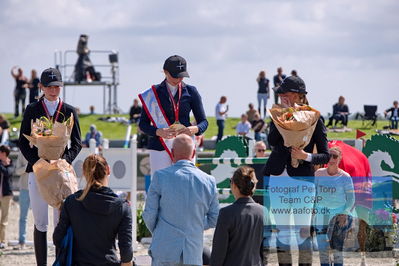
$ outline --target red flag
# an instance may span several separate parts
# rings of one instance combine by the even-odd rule
[[[367,134],[357,129],[356,132],[356,139],[358,139],[366,135]]]

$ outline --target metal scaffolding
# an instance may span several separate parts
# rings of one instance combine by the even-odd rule
[[[67,87],[80,86],[97,86],[103,88],[103,112],[106,114],[116,114],[121,113],[121,109],[118,107],[117,100],[117,93],[119,82],[119,63],[97,64],[93,63],[93,67],[102,74],[101,81],[97,81],[87,82],[88,81],[76,82],[74,79],[74,70],[77,57],[76,50],[56,51],[54,54],[54,60],[55,66],[62,73],[64,78],[63,99],[66,100],[66,91]],[[91,50],[89,55],[106,56],[108,61],[109,56],[115,54],[118,58],[118,52],[114,50]],[[103,75],[108,70],[111,75]]]

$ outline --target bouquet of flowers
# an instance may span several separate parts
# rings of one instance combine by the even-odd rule
[[[289,147],[294,147],[302,149],[308,145],[310,141],[312,136],[318,120],[320,116],[320,112],[313,108],[307,105],[296,105],[293,107],[284,108],[274,104],[273,108],[268,110],[269,113],[276,127],[282,136],[284,141],[284,146]],[[292,158],[291,164],[294,168],[298,168],[299,162],[297,159]]]
[[[31,130],[31,134],[30,136],[23,134],[30,142],[31,147],[36,146],[38,149],[38,154],[40,158],[48,160],[56,160],[61,158],[70,137],[74,122],[73,114],[69,118],[63,122],[53,121],[44,116],[34,122],[32,120]]]
[[[51,161],[50,163],[43,159],[39,159],[33,166],[33,170],[36,176],[37,180],[38,189],[41,195],[46,202],[51,206],[55,208],[60,209],[62,203],[65,198],[74,193],[78,190],[78,186],[77,181],[76,174],[73,167],[66,160],[62,159]]]
[[[74,122],[72,113],[70,117],[62,122],[53,121],[44,116],[32,123],[31,128],[31,136],[23,134],[30,142],[31,147],[36,146],[38,149],[38,154],[40,158],[33,166],[33,171],[36,175],[38,188],[40,193],[45,201],[50,205],[56,208],[60,208],[62,201],[68,196],[78,190],[76,174],[72,166],[65,159],[60,159],[68,143],[72,130]]]

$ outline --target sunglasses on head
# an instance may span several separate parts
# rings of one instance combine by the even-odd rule
[[[334,154],[330,154],[330,157],[334,159],[337,159],[339,156],[340,155]]]

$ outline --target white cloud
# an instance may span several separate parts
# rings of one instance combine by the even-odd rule
[[[283,67],[287,72],[295,68],[304,78],[311,92],[312,102],[324,112],[329,111],[338,94],[349,94],[355,109],[359,110],[370,97],[382,107],[390,104],[395,84],[394,75],[399,66],[399,53],[396,46],[399,41],[399,2],[394,0],[368,1],[339,0],[273,1],[249,0],[244,2],[236,0],[207,1],[160,1],[56,0],[52,1],[38,0],[27,1],[17,0],[8,0],[0,2],[0,31],[3,37],[0,47],[3,56],[1,65],[0,78],[7,93],[0,97],[0,111],[12,111],[12,105],[10,101],[14,84],[9,74],[11,66],[17,64],[27,71],[32,68],[42,69],[53,64],[53,50],[74,50],[80,33],[90,34],[89,45],[90,49],[115,49],[120,52],[121,80],[119,98],[122,108],[127,111],[133,97],[141,90],[162,79],[161,68],[164,59],[171,54],[180,54],[187,58],[191,75],[190,83],[196,84],[205,95],[208,114],[213,115],[213,106],[220,95],[225,94],[236,108],[232,110],[232,115],[238,115],[246,108],[247,102],[255,100],[256,85],[254,81],[259,70],[266,69],[270,78],[278,65]],[[81,104],[84,111],[89,106],[77,96],[80,92],[85,97],[90,96],[81,90],[70,97],[74,104]],[[368,96],[365,92],[373,94],[377,86],[381,87],[378,95]],[[323,99],[327,97],[330,101],[327,105]],[[101,105],[101,98],[94,101]]]

